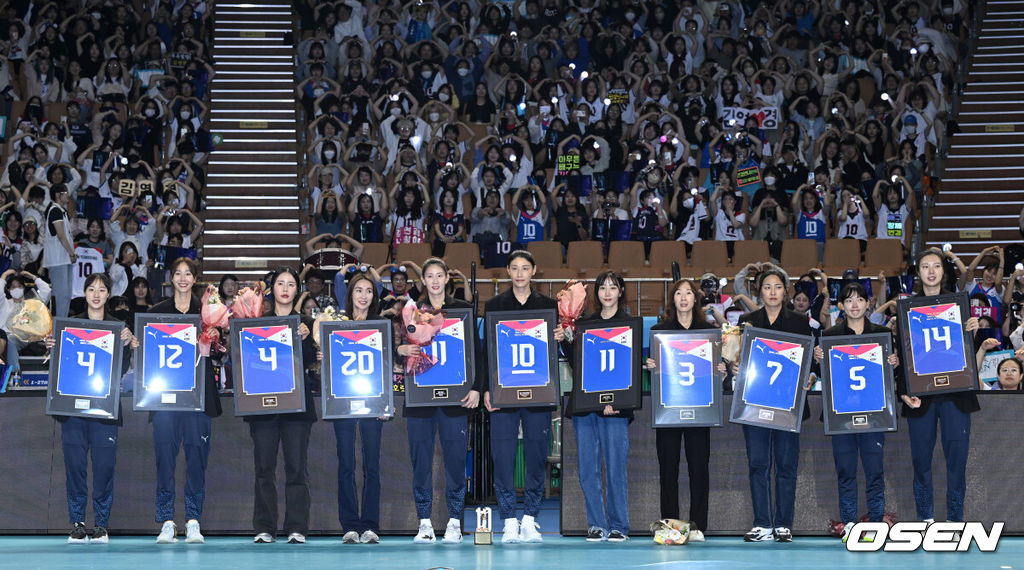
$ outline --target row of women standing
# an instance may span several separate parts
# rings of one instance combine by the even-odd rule
[[[494,408],[479,369],[476,383],[460,406],[406,409],[413,474],[413,497],[420,524],[415,543],[436,541],[430,519],[432,491],[431,472],[435,432],[440,436],[444,456],[448,518],[443,542],[461,542],[468,437],[467,414],[481,402],[490,413],[492,457],[499,514],[504,523],[502,543],[542,541],[537,517],[543,490],[553,408]],[[275,541],[279,517],[275,473],[278,450],[283,449],[286,481],[284,531],[291,543],[303,543],[309,526],[310,496],[306,463],[311,426],[315,419],[312,384],[306,381],[307,413],[247,417],[253,442],[255,474],[253,527],[257,544]],[[625,541],[629,532],[627,480],[630,411],[607,406],[602,412],[576,414],[569,402],[566,412],[574,422],[588,522],[588,540]],[[212,418],[221,413],[212,373],[208,375],[206,412],[157,412],[152,415],[157,466],[156,521],[163,524],[157,542],[175,542],[178,534],[174,519],[174,462],[183,445],[187,466],[185,493],[187,542],[203,542],[200,528]],[[947,518],[962,521],[970,414],[979,407],[973,394],[919,398],[905,395],[905,385],[896,382],[910,428],[918,518],[933,519],[930,466],[939,420],[947,465]],[[754,519],[747,541],[791,541],[800,435],[744,425]],[[346,543],[379,542],[380,454],[382,419],[334,420],[337,444],[339,517]],[[73,528],[69,542],[85,542],[86,452],[92,447],[94,470],[95,541],[106,541],[115,453],[116,427],[101,420],[71,418],[63,422],[62,434],[68,477],[69,512]],[[690,488],[691,540],[701,540],[708,527],[710,428],[657,428],[662,517],[679,519],[678,476],[681,442],[685,448]],[[832,437],[843,521],[853,523],[857,503],[856,472],[858,450],[865,466],[870,520],[880,520],[885,506],[881,456],[884,437],[877,434]],[[810,335],[807,317],[785,309],[787,277],[778,271],[761,273],[757,284],[763,307],[741,317],[740,322],[784,332]],[[511,253],[507,267],[512,288],[487,302],[486,311],[553,309],[556,301],[533,290],[530,282],[538,269],[528,251]],[[664,319],[655,330],[706,329],[698,286],[687,279],[672,285]],[[193,261],[182,258],[171,265],[174,297],[152,308],[152,312],[198,314],[199,303],[191,293],[198,271]],[[876,331],[864,317],[867,293],[852,283],[839,294],[846,319],[823,334],[864,334]],[[348,284],[345,311],[354,320],[375,319],[379,292],[369,274],[357,273]],[[624,316],[624,282],[618,275],[606,271],[593,285],[599,311],[586,318],[607,320]],[[420,304],[437,309],[467,306],[445,294],[449,270],[441,260],[431,259],[423,264],[424,296]],[[271,278],[274,316],[294,315],[299,282],[293,270],[281,269]],[[917,261],[925,296],[941,294],[943,252],[928,250]],[[97,274],[86,282],[87,311],[81,318],[113,320],[103,309],[110,289],[109,279]],[[520,429],[523,437],[526,473],[524,516],[517,520],[513,472]],[[312,322],[305,318],[300,328],[305,363],[320,360],[309,333]],[[362,441],[363,499],[357,499],[354,473],[356,431]],[[420,350],[414,345],[399,345],[397,353],[405,358]],[[602,457],[607,477],[607,502],[601,480]],[[974,318],[964,326],[968,332],[978,327]],[[566,339],[559,328],[554,335],[559,342]],[[126,346],[134,344],[129,332],[125,335]],[[776,492],[770,491],[773,466]]]

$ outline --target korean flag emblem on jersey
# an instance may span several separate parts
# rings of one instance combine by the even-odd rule
[[[870,413],[885,410],[885,392],[883,366],[883,353],[882,346],[878,344],[866,344],[864,345],[844,345],[832,347],[829,352],[830,376],[830,388],[833,411],[837,414]]]
[[[422,349],[423,354],[435,358],[436,362],[426,371],[415,376],[415,384],[422,387],[455,386],[464,385],[467,375],[465,344],[465,333],[462,319],[445,319],[442,327],[436,335],[433,341]]]
[[[501,386],[507,388],[545,387],[550,381],[548,365],[547,342],[548,334],[547,323],[542,318],[522,321],[501,321],[496,324],[498,381]]]
[[[243,327],[240,332],[241,354],[241,372],[244,394],[255,395],[289,393],[294,391],[298,382],[294,378],[292,332],[288,326],[281,325],[266,327]]]
[[[662,405],[666,407],[707,407],[712,405],[714,401],[712,342],[708,340],[674,340],[661,344],[661,395]]]
[[[195,388],[195,375],[197,331],[195,325],[187,324],[151,323],[146,325],[144,330],[145,348],[143,378],[143,386],[148,391],[162,392],[171,391],[190,391]]]
[[[801,363],[803,358],[803,347],[798,344],[759,338],[754,338],[750,346],[750,354],[745,375],[744,402],[749,405],[788,411],[794,409],[799,388]]]
[[[966,356],[964,350],[963,327],[960,310],[958,304],[945,304],[941,305],[910,308],[908,315],[908,322],[915,373],[919,375],[929,375],[962,371],[966,366]]]
[[[605,329],[590,329],[583,336],[582,369],[582,382],[581,387],[584,393],[603,392],[628,389],[631,385],[632,349],[632,329],[628,327],[616,327]]]
[[[112,392],[111,373],[114,349],[118,344],[113,332],[105,330],[95,330],[75,328],[65,328],[60,334],[60,359],[57,382],[57,391],[60,395],[93,398],[107,398]]]
[[[370,330],[338,330],[332,332],[330,344],[331,355],[331,396],[335,398],[372,398],[381,396],[384,392],[382,365],[382,334],[378,329]]]

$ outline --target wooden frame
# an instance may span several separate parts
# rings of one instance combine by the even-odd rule
[[[643,322],[641,318],[629,318],[607,321],[589,321],[577,325],[574,356],[573,409],[577,412],[591,412],[603,410],[607,404],[618,410],[635,409],[641,406],[641,381],[640,366],[641,362]],[[597,365],[592,370],[591,364]]]
[[[199,351],[198,338],[201,332],[201,320],[199,315],[158,314],[140,313],[135,316],[135,330],[138,331],[139,346],[135,350],[135,367],[133,397],[133,411],[205,411],[205,362]]]
[[[50,356],[49,379],[47,390],[46,413],[50,415],[76,416],[85,418],[119,420],[119,404],[124,344],[121,337],[125,324],[121,322],[68,318],[55,318],[52,330],[55,343]]]
[[[963,330],[969,315],[970,306],[966,292],[926,297],[913,297],[898,301],[899,336],[902,346],[904,372],[908,395],[918,396],[976,390],[978,386],[978,375],[972,336]]]
[[[298,314],[281,317],[267,317],[231,320],[231,344],[233,368],[235,414],[239,416],[302,412],[306,411],[304,368],[301,337],[297,331],[301,322]]]
[[[321,369],[322,395],[322,415],[324,419],[367,418],[385,418],[394,415],[392,347],[393,343],[391,321],[385,319],[352,321],[329,321],[320,323],[320,338],[323,343]]]
[[[651,357],[656,362],[651,379],[652,425],[656,427],[722,427],[724,423],[723,388],[723,376],[718,368],[721,358],[721,329],[698,329],[693,331],[679,330],[657,330],[651,332]],[[699,367],[707,366],[709,370],[695,377],[693,373]],[[665,360],[672,358],[674,363],[670,365]]]
[[[805,401],[805,385],[809,375],[814,342],[813,337],[747,326],[743,333],[743,344],[740,359],[740,372],[735,382],[730,418],[730,422],[792,432],[800,432]]]
[[[554,329],[558,326],[557,313],[554,308],[548,309],[517,311],[492,311],[485,315],[487,348],[489,355],[490,398],[493,407],[556,406],[559,392],[557,346],[554,339]],[[516,343],[511,341],[519,337],[527,342]]]
[[[897,419],[893,370],[887,361],[892,351],[892,335],[884,332],[862,335],[824,336],[818,341],[825,355],[821,363],[822,377],[822,396],[823,416],[826,435],[897,431]],[[842,377],[836,378],[833,374],[840,370]]]

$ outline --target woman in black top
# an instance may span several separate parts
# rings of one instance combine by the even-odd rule
[[[850,433],[830,436],[838,482],[840,521],[845,524],[843,538],[857,520],[858,499],[857,480],[858,455],[862,461],[866,483],[866,494],[869,521],[881,522],[885,509],[884,491],[885,486],[883,465],[884,432],[868,433]],[[867,321],[868,293],[861,283],[854,281],[845,285],[838,295],[838,302],[845,316],[839,323],[823,332],[822,337],[884,333],[892,334],[889,328]],[[814,359],[818,364],[825,356],[821,345],[814,348]],[[899,365],[898,356],[894,353],[888,356],[888,365],[895,367]]]
[[[312,391],[315,386],[307,374],[304,379],[306,406],[306,412],[246,416],[254,446],[255,477],[253,523],[256,533],[254,543],[269,543],[275,541],[278,517],[278,501],[275,475],[279,449],[283,452],[285,467],[285,511],[284,530],[288,535],[288,543],[304,543],[309,524],[310,498],[307,463],[308,447],[312,423],[316,421],[316,416]],[[282,316],[298,315],[295,304],[299,291],[298,274],[291,268],[281,267],[271,277],[272,307],[270,316]],[[301,347],[304,363],[314,362],[317,356],[310,330],[314,322],[303,315],[298,330],[302,340]]]
[[[419,530],[413,543],[432,543],[436,539],[430,518],[433,492],[432,472],[435,431],[440,437],[445,466],[447,506],[449,517],[442,541],[447,544],[461,543],[463,537],[461,527],[466,489],[466,452],[468,445],[468,415],[478,407],[487,376],[479,371],[480,358],[476,358],[477,369],[466,371],[475,376],[473,388],[462,400],[462,406],[403,407],[403,414],[406,418],[410,453],[413,469],[413,496],[419,521]],[[422,264],[422,275],[424,293],[419,302],[421,308],[430,310],[471,308],[471,304],[445,294],[450,277],[448,265],[440,259],[431,257]],[[421,353],[421,346],[410,344],[398,346],[397,353],[404,358]],[[476,339],[466,338],[466,351],[474,350]]]
[[[743,425],[743,431],[746,444],[754,519],[754,527],[744,535],[744,540],[750,542],[768,541],[774,539],[779,542],[792,542],[791,530],[794,516],[797,472],[799,456],[799,434],[757,426]],[[740,316],[739,323],[755,327],[808,336],[812,335],[808,317],[786,309],[788,277],[779,269],[770,269],[760,274],[758,280],[759,295],[763,305],[760,309]],[[773,510],[770,476],[773,463],[775,467],[775,489]],[[809,411],[805,405],[804,418],[809,417]]]
[[[963,506],[966,489],[966,468],[968,456],[971,421],[970,414],[981,409],[974,391],[920,397],[907,395],[906,382],[897,377],[897,392],[903,402],[902,414],[908,421],[914,477],[913,487],[918,519],[928,522],[934,521],[934,507],[931,468],[938,424],[942,423],[940,435],[946,460],[947,480],[947,504],[946,519],[950,521],[963,521]],[[921,295],[928,297],[949,293],[942,288],[945,277],[944,263],[946,256],[939,249],[931,248],[919,254],[917,264],[918,280],[921,284]],[[978,318],[972,316],[964,325],[964,333],[972,333],[979,328]]]
[[[474,96],[463,102],[463,111],[469,122],[474,123],[490,124],[494,122],[494,116],[497,111],[495,103],[491,100],[486,83],[478,83],[474,89]]]
[[[67,502],[72,529],[67,541],[71,544],[91,542],[98,543],[109,543],[107,529],[113,497],[113,481],[116,458],[116,445],[118,428],[123,422],[123,415],[119,414],[119,420],[112,420],[67,416],[54,416],[61,425],[62,447],[66,473]],[[114,322],[121,322],[105,309],[111,288],[111,281],[105,273],[93,273],[85,279],[84,288],[87,311],[72,318]],[[91,536],[87,534],[84,522],[88,496],[87,468],[90,457],[93,471],[93,506],[95,527]],[[125,348],[135,340],[131,331],[126,326],[121,332],[121,339]],[[48,351],[54,346],[55,341],[51,333],[44,339]],[[120,377],[114,380],[115,389],[119,388]],[[126,362],[129,356],[126,351],[123,356]]]
[[[539,513],[540,502],[543,495],[546,464],[550,443],[551,413],[555,407],[516,407],[496,408],[491,405],[490,395],[488,390],[484,395],[484,405],[490,414],[490,434],[496,494],[500,518],[504,520],[502,543],[542,542],[536,517]],[[512,283],[512,287],[487,301],[484,311],[521,311],[539,309],[557,309],[557,301],[532,289],[531,281],[537,270],[533,255],[524,250],[515,250],[508,256],[507,271]],[[515,460],[521,425],[522,432],[526,472],[524,496],[524,515],[521,523],[515,518],[516,490],[513,481]],[[564,333],[560,327],[553,332],[556,343],[564,340]]]
[[[209,358],[205,358],[205,410],[201,412],[171,411],[159,411],[151,413],[157,474],[156,495],[156,523],[163,523],[157,539],[157,544],[177,542],[177,528],[174,522],[175,489],[174,476],[178,451],[183,447],[187,467],[184,491],[186,510],[186,543],[204,543],[200,525],[205,495],[205,477],[209,458],[212,418],[221,415],[222,411],[215,374]],[[172,296],[149,308],[148,312],[158,314],[200,314],[201,302],[192,293],[199,271],[196,261],[186,258],[178,258],[170,264],[171,281],[174,291]]]
[[[661,518],[679,519],[678,480],[679,476],[680,444],[684,442],[689,481],[690,507],[689,512],[695,528],[690,531],[688,541],[704,542],[703,532],[707,530],[708,520],[710,477],[709,473],[710,451],[710,427],[664,427],[656,429],[656,446],[659,464],[660,502]],[[680,279],[670,288],[670,300],[665,309],[665,319],[653,326],[651,331],[661,331],[713,329],[704,316],[702,308],[703,295],[697,283],[688,279]],[[652,371],[655,367],[655,361],[648,357],[646,367]],[[717,369],[724,374],[725,366],[720,362]]]
[[[383,421],[390,418],[352,418],[332,421],[336,439],[336,448],[338,459],[338,497],[339,519],[344,531],[343,542],[347,544],[362,543],[379,543],[380,475],[380,455]],[[378,319],[379,293],[370,273],[360,272],[352,278],[347,287],[345,301],[345,313],[352,321]],[[356,495],[355,472],[355,445],[357,429],[360,437],[362,457],[363,487],[361,507]]]
[[[627,461],[629,453],[628,425],[633,419],[633,409],[618,409],[607,403],[601,412],[575,412],[570,394],[564,413],[571,417],[578,450],[579,478],[585,501],[588,525],[587,542],[605,541],[620,542],[627,540],[629,529],[627,478]],[[600,310],[576,321],[580,323],[624,319],[630,317],[625,308],[625,282],[621,276],[612,271],[604,271],[594,281],[594,299]],[[607,479],[606,489],[602,489],[602,467]],[[578,344],[575,350],[582,350]]]

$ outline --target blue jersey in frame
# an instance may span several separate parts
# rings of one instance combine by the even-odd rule
[[[426,371],[414,376],[415,385],[422,387],[460,386],[465,383],[467,376],[465,325],[462,319],[454,318],[446,318],[442,327],[429,345],[422,347],[422,353],[426,356],[435,358],[436,362]]]
[[[195,369],[197,357],[197,331],[195,326],[190,324],[150,323],[145,326],[143,331],[144,345],[143,388],[148,391],[164,392],[169,391],[192,391],[196,383]]]
[[[285,325],[267,327],[245,327],[240,330],[240,347],[242,388],[244,393],[250,395],[293,393],[303,380],[294,378],[292,333],[291,328]]]
[[[114,350],[119,341],[112,331],[75,328],[65,328],[60,335],[60,360],[57,380],[57,393],[64,396],[72,396],[92,398],[104,398],[109,397],[113,389],[111,376]]]
[[[511,320],[498,322],[495,327],[497,356],[497,383],[504,388],[522,388],[547,386],[550,382],[550,375],[548,357],[548,324],[542,318],[522,321]]]
[[[750,353],[745,374],[744,403],[748,405],[790,411],[796,407],[798,394],[801,388],[800,383],[801,363],[803,359],[803,347],[798,344],[755,337],[750,346]]]
[[[330,350],[331,396],[335,398],[375,398],[384,394],[384,380],[385,372],[382,365],[382,350],[383,340],[381,332],[375,328],[361,330],[334,330],[330,336]]]
[[[858,345],[836,345],[829,349],[830,391],[832,408],[835,414],[869,413],[883,411],[886,405],[885,380],[883,366],[884,358],[883,347],[876,343]]]
[[[909,309],[907,321],[909,329],[914,372],[918,375],[928,375],[959,372],[967,368],[966,355],[964,349],[963,324],[959,306],[953,303],[939,305],[916,307]]]
[[[666,407],[710,407],[714,401],[714,382],[713,343],[709,340],[676,340],[661,344],[661,404]]]
[[[591,329],[582,334],[582,365],[581,388],[584,393],[603,392],[629,389],[632,383],[633,345],[632,347],[633,332],[629,326],[600,329]]]

